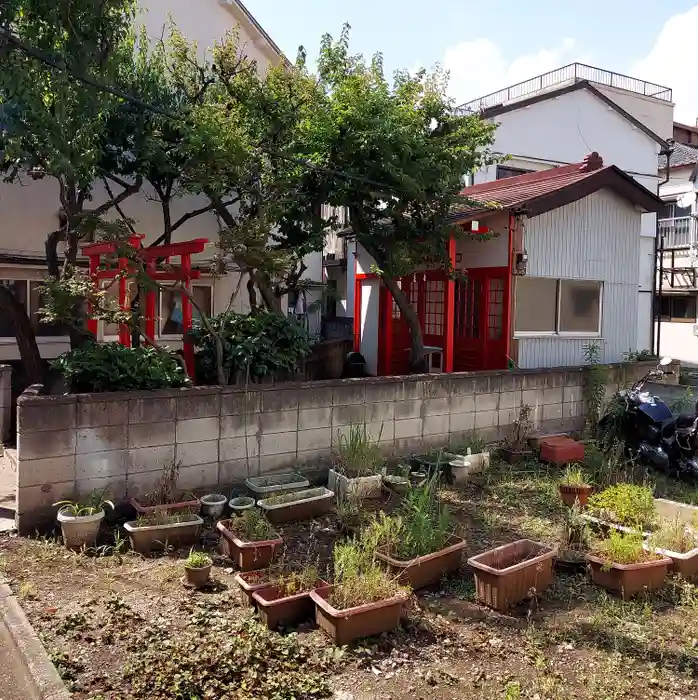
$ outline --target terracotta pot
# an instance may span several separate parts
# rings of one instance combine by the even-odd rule
[[[173,512],[180,512],[184,511],[194,514],[199,512],[200,507],[200,503],[199,499],[194,499],[166,504],[146,505],[137,498],[134,497],[130,499],[131,504],[139,515],[146,515],[164,511]]]
[[[177,547],[190,544],[196,544],[199,538],[203,521],[199,515],[181,515],[181,521],[156,525],[141,525],[136,521],[125,522],[124,527],[129,535],[132,548],[137,552],[144,554],[149,554],[151,550],[165,549],[170,546]]]
[[[67,548],[72,549],[81,549],[84,547],[93,547],[96,543],[102,521],[105,515],[104,510],[100,509],[97,513],[91,515],[77,516],[72,516],[67,508],[61,508],[57,514],[57,520],[60,524],[64,543]]]
[[[202,588],[206,586],[210,579],[210,574],[212,566],[210,563],[209,565],[202,567],[197,567],[197,568],[185,566],[185,575],[187,584],[196,588]]]
[[[250,571],[268,567],[273,559],[276,552],[283,544],[283,540],[278,536],[272,539],[263,541],[247,542],[239,539],[234,533],[234,520],[222,520],[215,525],[220,534],[221,553],[232,560],[241,571]]]
[[[328,601],[334,586],[328,586],[310,592],[310,596],[315,605],[316,622],[333,640],[336,645],[343,646],[359,638],[381,634],[396,628],[399,624],[403,606],[408,597],[406,593],[389,599],[340,610],[333,607]]]
[[[609,565],[607,561],[596,556],[589,554],[586,558],[590,565],[592,582],[610,591],[618,593],[625,599],[630,598],[644,590],[654,590],[663,587],[667,571],[672,562],[667,556],[653,561],[630,564],[623,564],[611,563],[609,569],[604,571],[604,567]]]
[[[379,548],[376,552],[376,557],[387,564],[391,571],[398,576],[401,584],[408,585],[414,590],[439,583],[444,576],[459,569],[461,562],[461,556],[466,544],[465,539],[453,535],[449,540],[446,547],[436,552],[407,561],[399,560],[390,556],[386,547]]]
[[[550,585],[553,575],[553,560],[557,553],[556,549],[526,539],[522,539],[487,551],[468,560],[468,564],[474,571],[477,597],[483,603],[498,610],[505,610],[530,596],[532,592],[538,595]]]
[[[276,497],[273,502],[269,503],[270,498],[258,501],[258,505],[272,523],[277,524],[293,521],[307,520],[327,514],[331,510],[334,497],[334,492],[322,487],[289,493]]]
[[[578,501],[581,508],[585,507],[589,496],[593,489],[593,487],[586,485],[577,485],[559,484],[559,493],[564,504],[571,508],[573,507],[576,501]]]
[[[305,620],[313,618],[314,610],[314,604],[310,597],[311,589],[291,596],[279,597],[279,590],[277,586],[263,587],[253,592],[252,597],[261,619],[271,631],[280,626],[293,626]],[[328,586],[327,582],[318,579],[314,588],[323,588]]]
[[[500,454],[504,461],[510,464],[518,464],[534,457],[534,452],[529,449],[524,449],[520,450],[509,448],[500,448]]]
[[[645,543],[645,548],[671,560],[670,571],[689,581],[698,579],[698,548],[695,548],[685,553],[673,552],[675,551],[656,548],[651,550]]]
[[[253,594],[257,591],[272,586],[269,580],[270,574],[268,569],[259,569],[261,570],[244,571],[236,574],[235,579],[244,594],[243,599],[250,607],[257,607],[253,598]]]

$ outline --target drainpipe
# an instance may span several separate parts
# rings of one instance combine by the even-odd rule
[[[659,217],[657,214],[656,223],[656,229],[654,247],[654,259],[652,283],[651,342],[651,346],[654,351],[655,345],[655,322],[656,324],[656,355],[660,356],[661,328],[661,320],[662,282],[664,267],[663,263],[664,245],[664,236],[660,238]],[[667,147],[660,150],[660,155],[665,155],[667,159],[666,166],[666,176],[663,181],[658,183],[658,196],[660,187],[668,182],[670,178],[670,160],[674,146],[674,140],[670,138],[667,142]],[[659,271],[657,266],[658,258],[659,254]],[[657,288],[657,279],[659,276],[659,285]]]

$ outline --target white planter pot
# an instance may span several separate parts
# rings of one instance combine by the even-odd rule
[[[490,466],[490,452],[483,452],[479,453],[466,455],[460,455],[448,462],[456,485],[467,483],[473,474],[479,473]]]
[[[232,498],[229,502],[229,506],[232,512],[237,515],[241,515],[245,510],[249,510],[255,506],[255,499],[246,496]]]
[[[227,501],[227,497],[222,494],[209,494],[201,498],[201,504],[202,512],[205,517],[209,517],[213,519],[220,519],[224,513],[225,505]]]
[[[382,474],[352,478],[347,477],[330,468],[328,475],[328,489],[336,494],[338,499],[347,498],[355,500],[377,498],[381,497],[382,487]]]
[[[64,542],[67,547],[73,549],[80,549],[84,546],[91,547],[95,545],[102,520],[105,514],[103,509],[93,515],[79,516],[78,517],[71,515],[65,508],[58,511],[57,520],[60,523]]]

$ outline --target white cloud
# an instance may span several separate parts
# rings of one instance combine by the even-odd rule
[[[463,42],[446,50],[443,66],[450,71],[450,94],[460,103],[479,97],[578,60],[582,61],[589,60],[580,55],[581,48],[573,38],[566,38],[551,48],[541,48],[532,53],[520,55],[513,58],[505,57],[501,49],[489,39],[482,38]]]
[[[698,116],[698,78],[695,61],[696,49],[695,42],[698,35],[698,5],[687,12],[675,15],[668,19],[661,30],[653,47],[647,56],[632,66],[631,75],[669,87],[673,90],[673,99],[676,105],[674,115],[676,121],[694,125]]]

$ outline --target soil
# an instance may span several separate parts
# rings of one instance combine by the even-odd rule
[[[494,466],[479,482],[443,492],[467,544],[460,572],[444,581],[439,591],[414,596],[399,629],[334,652],[328,638],[310,622],[293,630],[309,649],[300,669],[306,676],[316,669],[330,684],[295,697],[334,697],[338,700],[557,700],[561,698],[627,700],[635,699],[687,700],[698,696],[698,589],[683,580],[671,578],[662,590],[626,603],[591,585],[585,575],[557,575],[550,589],[540,598],[501,614],[475,603],[472,575],[466,570],[465,559],[492,547],[526,537],[545,543],[558,544],[564,511],[557,492],[557,472],[542,465],[534,468]],[[104,545],[95,557],[67,551],[53,538],[0,538],[0,566],[76,700],[144,700],[124,678],[124,669],[162,641],[173,645],[190,630],[205,636],[218,619],[251,624],[255,613],[245,606],[230,563],[215,553],[216,535],[209,523],[200,547],[213,555],[212,586],[199,592],[182,586],[183,564],[190,549],[146,558],[129,552],[118,554]],[[278,529],[285,542],[284,563],[316,566],[320,577],[330,580],[332,545],[343,536],[334,515],[307,522],[281,525]],[[267,696],[239,690],[235,700],[256,697],[291,698],[284,686],[287,675],[279,673],[279,690]],[[394,507],[394,500],[370,504],[372,509]],[[272,638],[293,640],[283,631]],[[152,674],[164,673],[160,667],[152,667]]]

